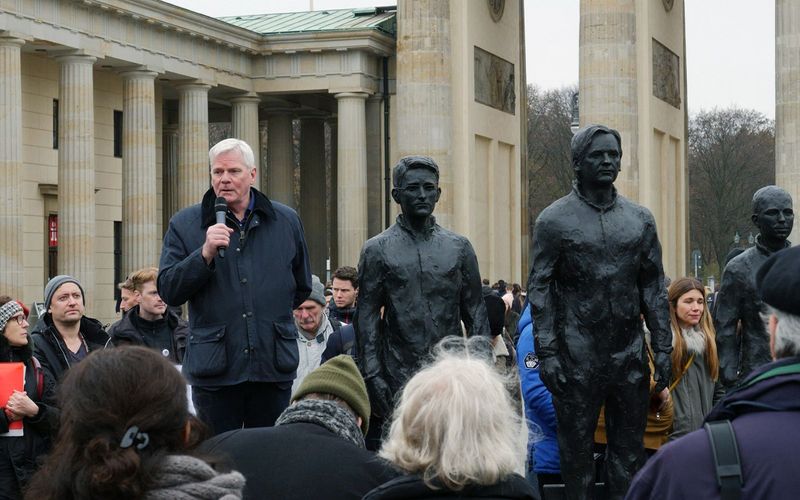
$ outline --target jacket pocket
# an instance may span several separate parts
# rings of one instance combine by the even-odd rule
[[[278,371],[284,373],[290,373],[296,370],[299,363],[299,355],[297,343],[297,331],[293,322],[274,322],[274,344],[275,366]]]
[[[225,341],[226,324],[192,328],[189,337],[184,365],[186,372],[195,377],[208,377],[217,376],[225,372],[227,368],[227,357]]]

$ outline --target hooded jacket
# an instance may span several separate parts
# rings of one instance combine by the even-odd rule
[[[189,335],[183,362],[183,372],[190,384],[208,387],[230,386],[245,382],[288,382],[294,379],[298,361],[297,336],[293,312],[311,293],[311,276],[307,250],[301,222],[295,211],[279,203],[272,202],[257,190],[250,188],[253,205],[243,229],[228,210],[226,224],[234,230],[224,258],[218,255],[207,265],[201,254],[208,227],[215,224],[215,193],[209,188],[201,203],[184,209],[173,216],[165,235],[159,267],[158,286],[159,294],[166,303],[174,306],[189,302]]]
[[[755,499],[787,500],[796,498],[800,487],[800,460],[796,451],[800,448],[800,433],[795,431],[800,423],[800,357],[790,357],[766,364],[752,372],[738,388],[728,393],[710,413],[705,421],[731,420],[738,446],[744,484],[741,499]],[[680,499],[691,498],[716,499],[720,497],[709,438],[705,429],[700,429],[665,445],[648,462],[633,481],[626,499]]]
[[[50,313],[46,313],[37,323],[31,332],[31,336],[34,343],[34,354],[41,363],[46,372],[50,373],[56,382],[60,381],[65,373],[69,368],[71,363],[67,354],[67,348],[53,321]],[[101,323],[96,319],[83,316],[80,323],[80,331],[83,336],[87,346],[88,352],[105,348],[110,340]]]
[[[143,331],[144,326],[138,315],[140,306],[136,305],[109,329],[112,344],[116,346],[125,345],[147,345]],[[168,357],[171,362],[178,364],[182,363],[184,355],[188,333],[188,323],[181,318],[168,307],[164,316],[168,327],[172,333],[173,346]]]

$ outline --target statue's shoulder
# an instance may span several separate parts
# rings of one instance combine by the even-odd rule
[[[385,246],[390,245],[398,241],[397,239],[401,236],[402,231],[400,227],[395,223],[380,233],[367,240],[362,247],[362,251],[368,251],[373,252],[378,251]]]
[[[622,195],[617,195],[616,203],[625,210],[637,214],[639,217],[648,221],[655,221],[654,217],[651,211],[646,207]]]

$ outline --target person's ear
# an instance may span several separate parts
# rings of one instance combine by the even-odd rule
[[[435,200],[437,202],[439,201],[441,194],[441,188],[437,187],[437,192]]]
[[[362,426],[363,421],[362,417],[358,416],[356,418],[356,422],[359,428]]]
[[[393,200],[397,203],[400,204],[399,197],[399,191],[397,188],[393,188],[391,191],[391,195]]]
[[[756,226],[760,225],[758,223],[759,217],[758,213],[755,213],[751,215],[751,220],[755,226]]]

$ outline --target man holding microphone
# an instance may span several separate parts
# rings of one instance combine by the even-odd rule
[[[199,204],[183,209],[173,216],[165,235],[158,275],[158,292],[167,303],[176,306],[188,301],[190,330],[182,371],[193,388],[193,401],[199,416],[217,434],[236,428],[270,426],[288,404],[298,361],[296,333],[292,311],[306,300],[311,290],[311,275],[302,223],[294,210],[269,199],[253,187],[257,175],[252,148],[239,139],[225,139],[209,150],[211,186]]]

